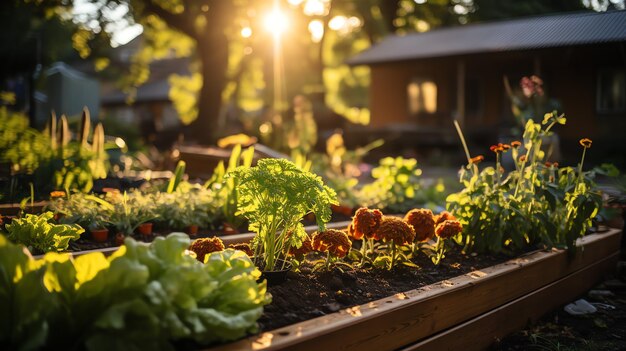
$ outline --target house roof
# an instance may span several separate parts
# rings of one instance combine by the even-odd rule
[[[389,36],[377,44],[348,60],[349,65],[373,64],[397,61],[463,55],[468,54],[525,50],[613,42],[626,42],[626,11],[612,11],[603,13],[591,12],[552,15],[453,27],[402,36]]]

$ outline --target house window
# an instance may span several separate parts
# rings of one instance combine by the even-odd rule
[[[603,70],[598,73],[597,90],[597,95],[596,99],[597,105],[597,112],[606,113],[622,112],[626,110],[626,70],[612,69],[614,70]]]
[[[437,111],[437,87],[434,81],[425,79],[414,79],[408,84],[407,88],[408,104],[409,112],[412,114],[427,113],[432,114]]]

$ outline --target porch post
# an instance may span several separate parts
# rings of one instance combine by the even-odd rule
[[[464,126],[465,112],[465,62],[463,59],[459,59],[457,63],[457,92],[456,96],[457,100],[457,109],[455,118],[461,126]]]

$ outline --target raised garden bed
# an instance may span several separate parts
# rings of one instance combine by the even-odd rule
[[[603,272],[610,270],[618,259],[621,230],[612,229],[604,233],[590,235],[578,240],[578,249],[572,257],[565,250],[535,251],[497,265],[478,270],[417,289],[398,294],[316,318],[259,334],[240,341],[212,348],[209,350],[277,350],[281,349],[314,350],[324,349],[341,350],[392,350],[400,348],[415,349],[453,349],[464,348],[481,349],[487,347],[493,340],[521,327],[530,320],[537,318],[556,306],[572,299],[589,288],[601,278]]]

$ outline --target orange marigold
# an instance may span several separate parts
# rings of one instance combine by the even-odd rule
[[[356,212],[354,216],[353,220],[351,224],[352,228],[349,232],[350,236],[355,240],[361,240],[364,236],[367,238],[372,238],[375,234],[381,222],[383,215],[381,211],[377,209],[371,210],[367,208],[359,208]]]
[[[205,256],[210,253],[224,250],[224,245],[222,240],[218,237],[213,237],[209,238],[203,238],[194,240],[188,249],[196,253],[196,257],[200,262],[204,262]]]
[[[434,217],[435,221],[435,227],[440,224],[447,220],[457,220],[457,218],[449,212],[447,211],[443,211],[438,215]]]
[[[294,256],[300,257],[305,255],[312,251],[313,251],[312,243],[311,239],[307,236],[307,238],[302,242],[302,246],[300,248],[290,247],[289,251],[288,252],[289,255]]]
[[[455,220],[446,220],[436,226],[436,235],[442,239],[446,239],[458,234],[462,231],[462,226],[460,222]]]
[[[336,257],[342,257],[346,256],[351,247],[352,244],[346,233],[342,231],[333,229],[327,229],[329,230],[314,233],[312,240],[312,249],[319,252],[327,252]]]
[[[435,233],[435,220],[432,211],[429,209],[413,209],[406,214],[404,218],[405,222],[412,226],[415,232],[417,242],[418,241],[426,241],[434,237]]]
[[[66,196],[64,191],[53,191],[50,193],[50,197],[53,198],[58,198]]]
[[[251,257],[254,256],[254,253],[252,249],[248,243],[240,243],[236,244],[230,244],[229,247],[230,248],[237,250],[243,251],[247,255]]]
[[[522,155],[519,157],[519,161],[521,162],[525,162],[526,160],[526,155]]]
[[[521,142],[519,141],[514,141],[510,143],[511,147],[516,148],[520,147],[521,146]]]
[[[410,243],[414,240],[415,236],[415,231],[413,227],[401,219],[397,217],[393,217],[385,216],[381,222],[377,235],[383,240],[387,242],[392,241],[398,245],[402,245]]]
[[[579,141],[579,143],[585,148],[590,148],[592,144],[592,140],[587,138],[584,138]]]
[[[470,161],[471,164],[478,164],[484,160],[484,157],[482,155],[478,155],[478,156],[471,158]]]

